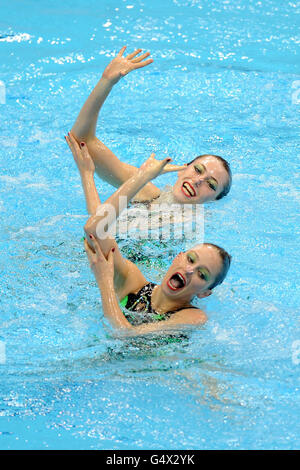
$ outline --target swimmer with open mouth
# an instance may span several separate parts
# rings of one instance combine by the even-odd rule
[[[86,238],[84,242],[89,261],[101,293],[104,314],[115,328],[131,335],[142,335],[172,329],[177,329],[183,326],[202,325],[206,320],[206,315],[202,310],[190,303],[195,296],[202,299],[210,295],[215,287],[222,283],[226,276],[229,268],[231,259],[228,253],[217,245],[206,243],[195,246],[186,252],[176,256],[160,284],[155,284],[148,281],[137,266],[122,255],[118,247],[116,240],[107,234],[102,238],[98,238],[99,226],[103,221],[103,215],[92,215],[85,226]],[[91,214],[99,214],[99,206],[105,208],[105,204],[111,204],[115,209],[116,217],[120,212],[119,198],[125,196],[130,200],[147,184],[161,174],[171,171],[185,171],[185,169],[171,164],[169,158],[159,161],[154,158],[154,154],[144,163],[134,176],[130,177],[102,206],[94,181],[95,165],[85,144],[78,145],[74,137],[70,133],[66,138],[72,152],[80,173],[88,209]],[[127,318],[120,306],[133,313],[144,311],[150,314],[146,323],[141,325],[136,325],[133,316]]]

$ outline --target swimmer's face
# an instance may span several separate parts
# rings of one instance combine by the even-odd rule
[[[180,171],[178,174],[178,179],[173,188],[173,194],[176,200],[177,201],[184,204],[193,204],[197,203],[201,204],[215,200],[222,191],[228,182],[229,176],[222,162],[212,155],[208,155],[199,158],[187,166],[186,170]]]
[[[188,251],[180,253],[174,260],[163,280],[161,286],[165,294],[170,297],[188,301],[196,295],[200,298],[206,297],[212,293],[209,287],[214,281],[223,267],[221,258],[218,251],[214,246],[208,245],[198,245]]]

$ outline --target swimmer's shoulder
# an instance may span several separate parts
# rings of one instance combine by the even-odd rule
[[[199,325],[203,324],[207,322],[207,317],[205,313],[205,312],[198,308],[191,306],[180,310],[175,313],[174,312],[173,318],[176,322],[177,323],[184,324]]]

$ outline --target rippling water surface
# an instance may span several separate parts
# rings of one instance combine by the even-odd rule
[[[299,219],[299,149],[297,145],[300,103],[299,50],[299,2],[222,0],[109,1],[71,2],[12,1],[1,7],[0,36],[0,212],[2,222],[0,232],[0,342],[0,449],[27,448],[170,449],[299,448],[299,383],[300,341],[297,278]],[[98,126],[99,137],[125,161],[139,165],[153,150],[159,158],[169,154],[181,164],[202,153],[216,153],[230,160],[234,176],[231,194],[222,201],[205,206],[205,239],[225,247],[234,256],[229,278],[202,305],[210,319],[205,327],[193,333],[188,343],[163,345],[116,340],[104,323],[99,294],[87,264],[80,239],[86,214],[79,176],[63,137],[72,125],[81,105],[116,51],[126,43],[130,50],[138,46],[151,51],[155,63],[142,71],[131,74],[116,86],[104,107]],[[142,247],[146,257],[139,264],[149,278],[157,282],[169,264],[168,253],[151,244]],[[103,200],[112,193],[111,187],[96,180]],[[176,175],[159,178],[158,184],[172,183]],[[131,242],[124,240],[121,248],[130,256]]]

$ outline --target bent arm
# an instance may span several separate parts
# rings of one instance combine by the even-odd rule
[[[95,184],[93,176],[88,173],[83,181],[86,197],[87,205],[94,213],[99,215],[92,215],[87,222],[84,228],[88,241],[91,246],[91,235],[97,239],[106,257],[112,247],[115,249],[114,264],[114,286],[120,298],[142,287],[147,282],[138,267],[122,256],[116,241],[113,237],[107,235],[107,226],[114,222],[119,215],[122,209],[126,208],[129,201],[144,185],[151,177],[150,173],[145,172],[140,169],[138,173],[123,184],[105,203],[101,205]],[[120,200],[121,196],[125,197],[126,204],[121,207]],[[99,229],[103,231],[104,237],[97,237],[97,231],[99,235]],[[107,210],[109,206],[113,207],[115,211]],[[161,166],[164,162],[159,162]],[[108,221],[106,216],[108,211]]]
[[[127,260],[124,260],[128,272],[124,283],[119,292],[116,292],[115,272],[114,271],[116,254],[114,249],[110,250],[107,256],[105,256],[100,243],[95,237],[91,236],[94,245],[92,250],[85,239],[85,247],[90,263],[91,268],[95,276],[101,295],[104,314],[114,328],[124,331],[126,334],[141,335],[172,329],[177,329],[187,325],[192,326],[203,324],[206,320],[206,316],[201,310],[190,308],[183,309],[173,314],[171,318],[162,322],[138,326],[134,326],[127,320],[120,307],[117,296],[121,298],[130,292],[134,292],[142,287],[147,281],[136,266]]]
[[[117,188],[138,171],[138,169],[132,165],[123,162],[102,142],[96,136],[96,127],[99,114],[104,103],[114,85],[110,80],[102,77],[89,96],[83,106],[72,128],[71,132],[79,143],[82,141],[86,142],[89,151],[94,161],[98,175],[110,184]]]
[[[113,238],[108,237],[108,228],[110,224],[114,222],[122,209],[126,207],[131,198],[149,181],[163,172],[174,171],[185,168],[166,164],[172,159],[166,158],[161,161],[156,160],[153,153],[148,160],[143,164],[136,175],[132,177],[126,182],[107,200],[105,204],[101,205],[96,215],[90,217],[84,228],[90,246],[93,247],[91,239],[95,238],[106,256],[111,248],[114,247],[116,252],[114,259],[115,273],[115,284],[119,295],[125,295],[129,292],[133,292],[138,288],[143,286],[146,282],[146,280],[138,268],[134,264],[122,257],[116,242]],[[127,203],[121,207],[120,200],[123,195]],[[113,207],[113,212],[110,207]]]
[[[90,217],[85,225],[84,229],[87,236],[87,240],[91,239],[91,235],[97,239],[106,257],[112,247],[115,248],[114,265],[115,270],[114,281],[114,285],[120,299],[129,293],[141,288],[147,282],[139,269],[131,262],[122,256],[115,239],[107,236],[103,238],[97,237],[100,228],[105,234],[106,226],[114,222],[119,215],[122,208],[119,202],[121,197],[125,197],[126,203],[123,208],[126,208],[129,201],[144,185],[148,181],[149,177],[141,171],[127,181],[107,200],[105,204],[100,205],[97,210],[96,201],[93,202],[93,210],[96,206],[97,214]],[[106,212],[110,204],[115,210]],[[108,212],[108,221],[106,216]],[[92,186],[92,179],[90,183]],[[89,197],[88,195],[87,202]]]
[[[108,213],[108,219],[105,219],[105,223],[109,225],[119,216],[121,210],[125,208],[137,193],[150,181],[163,172],[174,171],[184,168],[174,165],[166,165],[172,159],[166,158],[161,161],[156,161],[153,154],[151,154],[150,158],[141,166],[135,175],[125,182],[100,208],[96,216],[91,217],[85,227],[87,235],[93,234],[91,235],[97,236],[97,225],[104,221],[104,213]],[[122,196],[125,200],[126,204],[120,205],[120,203]],[[109,210],[112,205],[113,211]]]
[[[101,78],[85,102],[73,126],[72,131],[78,143],[85,141],[95,164],[97,174],[103,179],[117,188],[137,172],[137,168],[132,165],[120,161],[117,156],[96,137],[96,126],[99,113],[105,101],[115,84],[124,76],[132,71],[146,66],[154,61],[151,59],[147,59],[151,53],[146,53],[137,57],[142,49],[138,49],[126,57],[123,57],[126,47],[123,47],[118,54],[105,69]],[[141,202],[152,200],[159,196],[160,190],[150,182],[135,198]]]
[[[123,162],[102,142],[95,136],[87,141],[87,146],[95,164],[97,175],[103,180],[115,187],[118,188],[126,181],[137,173],[138,168],[130,164]],[[140,202],[150,201],[156,198],[160,195],[160,191],[153,183],[149,182],[137,195],[135,199]]]
[[[86,100],[72,128],[71,132],[79,144],[82,141],[87,142],[88,150],[94,161],[97,173],[105,181],[117,188],[125,182],[125,181],[136,173],[137,168],[129,164],[120,161],[117,156],[96,137],[96,127],[99,114],[102,107],[105,101],[112,89],[114,85],[112,81],[102,77]]]
[[[107,306],[107,312],[114,312],[117,307],[119,308],[117,299],[122,300],[128,293],[140,290],[147,282],[146,278],[144,277],[142,273],[136,265],[124,257],[120,251],[116,241],[112,238],[108,238],[104,240],[97,239],[98,242],[104,255],[107,256],[110,250],[114,247],[114,256],[113,260],[114,268],[114,275],[110,282],[108,278],[104,279],[102,275],[94,271],[94,275],[102,296],[102,290],[105,289],[104,302]],[[109,292],[105,292],[108,285],[112,286]],[[107,295],[113,293],[113,296]]]
[[[87,236],[91,235],[91,234],[97,237],[97,227],[99,227],[101,223],[109,226],[114,222],[116,218],[120,215],[121,209],[125,209],[132,198],[145,184],[145,176],[137,174],[124,183],[107,201],[98,208],[97,213],[98,214],[91,216],[85,225],[84,229]],[[120,198],[124,196],[126,203],[122,207],[120,203]],[[112,206],[114,210],[112,212],[109,207]]]
[[[105,316],[110,322],[114,328],[121,330],[127,334],[135,336],[149,334],[159,332],[164,332],[181,329],[183,328],[203,325],[206,321],[206,316],[201,310],[189,309],[185,309],[173,314],[170,319],[156,323],[152,323],[136,326],[131,325],[123,313],[118,302],[113,283],[109,280],[105,279],[105,283],[102,279],[98,283],[101,294],[103,310]]]
[[[71,131],[78,143],[85,141],[95,164],[97,174],[105,181],[117,188],[138,172],[138,168],[125,162],[120,161],[118,157],[102,142],[95,135],[98,116],[103,105],[113,86],[113,83],[107,79],[102,77],[84,104]],[[151,201],[160,195],[160,190],[154,184],[149,182],[141,191],[137,196],[137,200],[141,202],[146,201]]]

